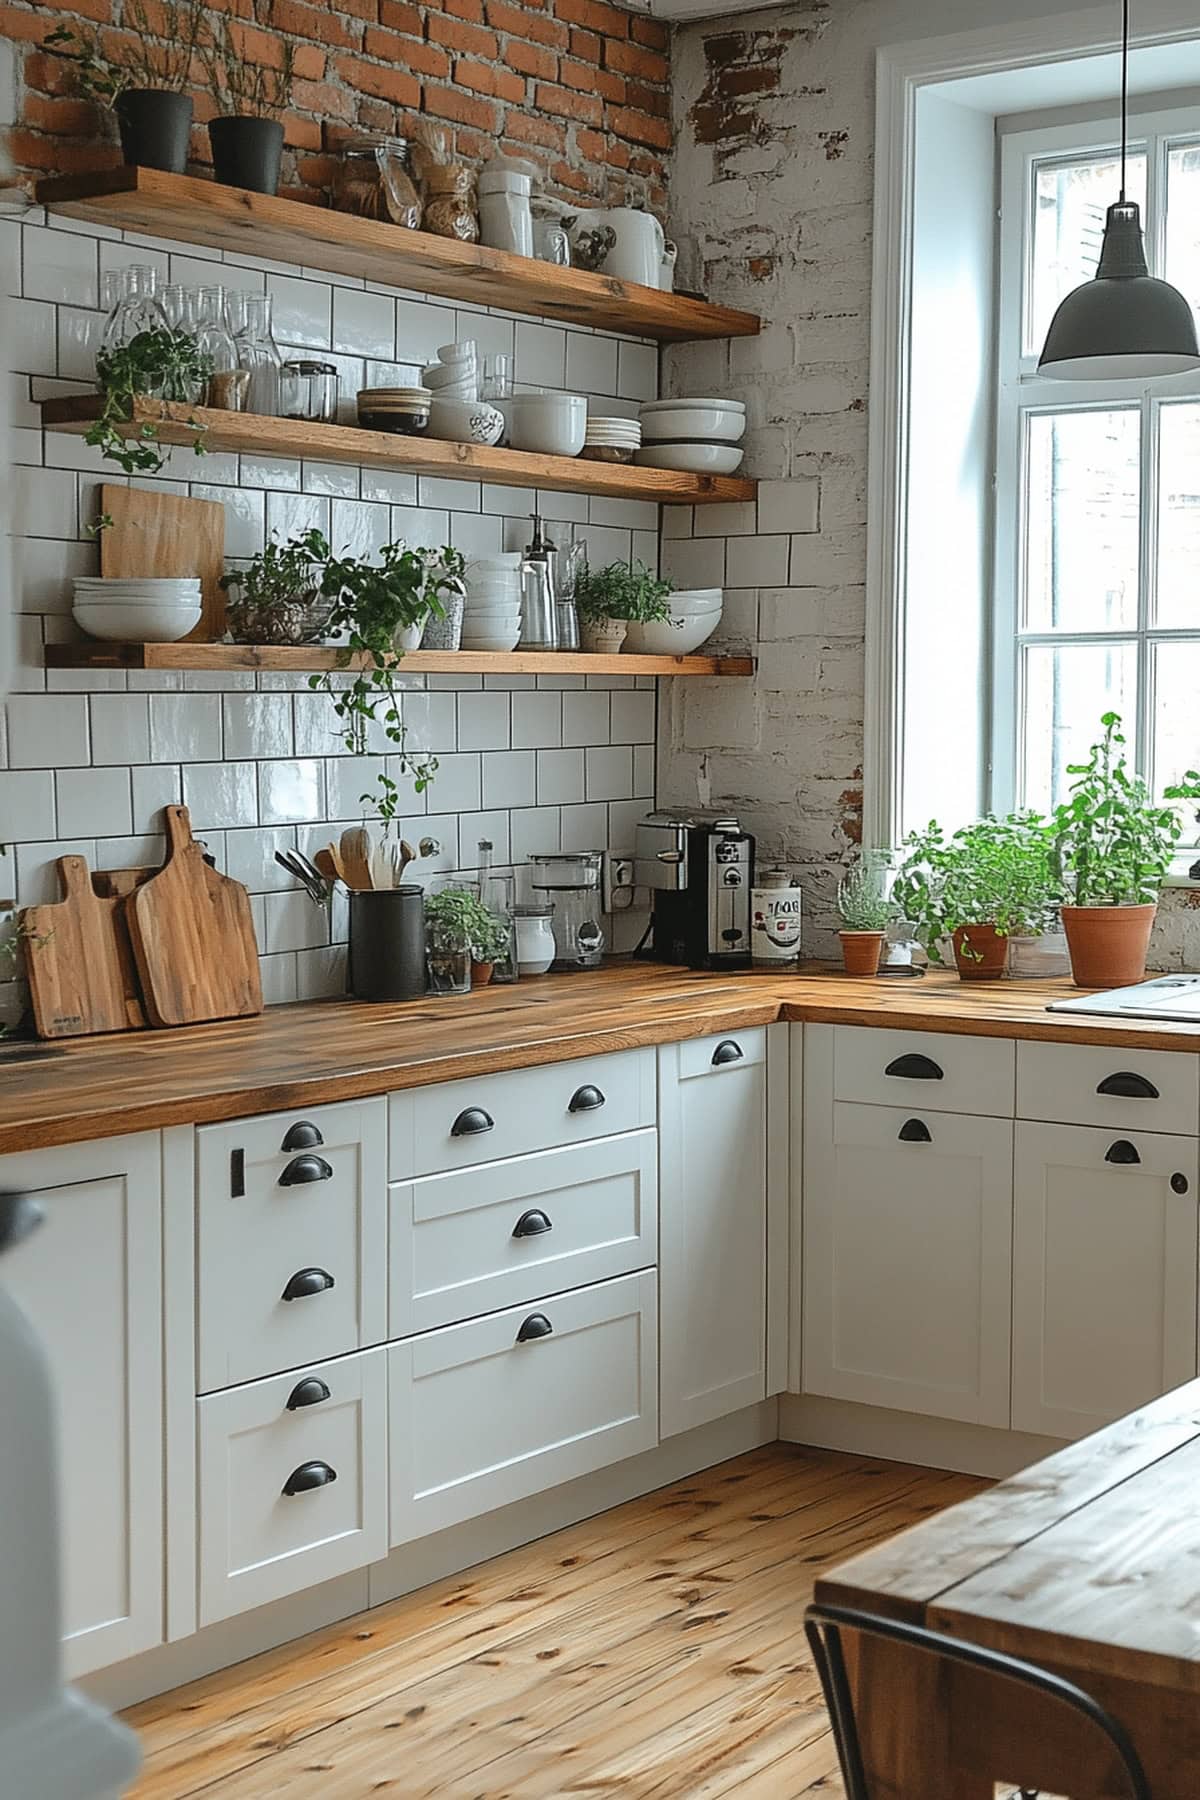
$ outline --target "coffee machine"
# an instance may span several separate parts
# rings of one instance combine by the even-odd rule
[[[659,960],[698,969],[727,969],[751,965],[751,890],[753,885],[755,841],[732,816],[654,812],[636,826],[634,883],[651,889],[652,940],[646,954]]]

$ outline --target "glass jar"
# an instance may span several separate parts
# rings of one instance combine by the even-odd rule
[[[553,906],[545,904],[515,905],[513,912],[516,940],[516,956],[519,975],[523,977],[544,974],[551,969],[555,956],[555,942],[553,926]]]
[[[494,916],[508,926],[508,944],[506,952],[494,961],[492,980],[498,983],[510,983],[518,980],[518,963],[514,917],[515,903],[515,878],[510,872],[500,872],[480,867],[480,896],[483,903]]]
[[[279,415],[284,418],[306,420],[311,418],[311,380],[299,363],[288,361],[281,365],[279,385]]]
[[[336,423],[339,394],[339,380],[337,366],[331,363],[309,359],[301,359],[289,365],[308,379],[309,385],[307,418],[314,421],[328,423]]]
[[[422,224],[422,206],[419,191],[412,172],[410,145],[406,139],[373,132],[358,133],[345,141],[334,175],[333,204],[336,209],[374,219],[388,218],[394,223],[415,230]]]
[[[602,852],[591,852],[538,854],[530,858],[530,885],[538,894],[553,894],[553,934],[555,941],[555,968],[565,971],[599,967],[605,946],[601,906]]]
[[[237,351],[227,317],[225,288],[217,285],[197,289],[197,341],[200,352],[210,360],[212,370],[208,385],[207,404],[214,408],[239,411],[243,409],[249,381],[247,373],[239,369]]]
[[[167,317],[158,299],[158,271],[150,265],[132,265],[115,273],[112,279],[113,302],[101,335],[100,354],[110,353],[125,347],[143,333],[164,333],[169,329]],[[152,391],[160,392],[161,384]]]
[[[272,295],[247,293],[236,296],[236,312],[241,321],[240,327],[234,331],[239,366],[249,377],[245,404],[247,412],[272,417],[279,415],[281,357],[272,332]]]
[[[424,230],[468,244],[479,240],[479,222],[475,189],[475,172],[467,165],[457,162],[431,167],[427,180],[427,194],[423,218]]]

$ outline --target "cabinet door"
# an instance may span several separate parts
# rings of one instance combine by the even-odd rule
[[[766,1393],[767,1210],[766,1205],[766,1032],[754,1029],[664,1047],[660,1052],[660,1433],[664,1437],[683,1432],[763,1399]]]
[[[1196,1375],[1197,1237],[1197,1146],[1194,1138],[1020,1122],[1017,1127],[1013,1329],[1013,1427],[1072,1439],[1092,1431]]]
[[[59,1497],[63,1563],[64,1659],[68,1675],[78,1676],[154,1646],[163,1639],[163,1496],[160,1157],[159,1135],[147,1134],[0,1158],[0,1185],[34,1194],[45,1210],[45,1223],[5,1257],[0,1277],[31,1320],[48,1354],[58,1403]]]
[[[1005,1427],[1009,1424],[1012,1126],[1008,1121],[830,1101],[827,1063],[809,1053],[804,1158],[804,1392],[939,1417]]]

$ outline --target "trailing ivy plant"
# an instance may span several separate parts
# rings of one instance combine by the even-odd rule
[[[1071,785],[1068,799],[1056,808],[1051,826],[1070,901],[1077,906],[1114,906],[1155,902],[1183,829],[1178,807],[1155,802],[1145,781],[1126,762],[1120,716],[1110,711],[1101,716],[1102,734],[1084,763],[1068,765],[1067,773],[1077,778]],[[1191,769],[1163,792],[1165,801],[1200,801],[1200,773]]]
[[[159,442],[155,421],[143,421],[136,438],[127,438],[120,428],[134,416],[136,399],[148,397],[170,399],[187,398],[203,392],[212,373],[212,361],[191,333],[164,329],[139,332],[127,344],[111,349],[101,349],[96,356],[96,372],[102,398],[100,414],[85,433],[85,442],[97,448],[127,474],[157,474],[165,465],[166,455]],[[205,454],[204,425],[189,417],[195,455]]]
[[[465,594],[465,560],[460,552],[448,546],[438,550],[407,546],[401,540],[384,546],[376,564],[349,557],[328,557],[322,570],[321,591],[333,604],[328,627],[329,635],[346,640],[339,646],[338,669],[311,675],[309,686],[327,691],[340,721],[346,748],[357,755],[367,752],[369,725],[378,721],[399,760],[399,774],[412,776],[416,793],[425,792],[437,769],[437,757],[419,759],[408,754],[395,676],[403,652],[396,647],[399,633],[425,623],[431,614],[444,616],[446,599]],[[377,777],[377,792],[360,795],[363,805],[373,805],[385,822],[394,819],[399,808],[399,788],[384,768]],[[359,656],[366,660],[346,685],[340,675]]]
[[[614,562],[594,572],[586,566],[579,576],[575,592],[576,607],[582,617],[595,619],[606,618],[642,623],[664,621],[670,618],[668,599],[675,586],[670,579],[657,577],[641,562],[632,560],[628,563]]]
[[[904,859],[892,889],[892,902],[899,915],[908,921],[934,961],[940,963],[939,940],[967,926],[993,925],[1000,936],[1042,935],[1062,898],[1054,829],[1044,817],[1030,810],[1001,817],[988,816],[947,835],[936,821],[910,836],[902,847]]]

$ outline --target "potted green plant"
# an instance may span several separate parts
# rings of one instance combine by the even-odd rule
[[[490,983],[497,964],[503,962],[509,953],[512,935],[510,922],[481,903],[483,916],[473,930],[471,946],[471,987],[481,987]]]
[[[451,885],[426,898],[425,911],[430,990],[434,994],[464,993],[471,989],[474,968],[478,967],[481,985],[490,980],[495,961],[508,944],[508,929],[469,887]]]
[[[251,0],[247,19],[215,11],[210,34],[200,49],[210,89],[219,113],[208,125],[215,180],[220,183],[270,195],[278,191],[284,135],[280,117],[290,104],[295,55],[292,43],[281,35],[275,21],[275,0]],[[247,57],[243,40],[248,26],[270,35],[278,49],[280,61],[272,67]]]
[[[282,545],[273,539],[243,568],[229,571],[221,579],[221,587],[234,596],[228,607],[228,625],[236,642],[267,645],[296,645],[317,641],[326,632],[334,602],[322,592],[323,575],[333,553],[323,533],[314,528],[293,536]]]
[[[595,572],[586,566],[578,578],[575,594],[583,648],[588,651],[614,653],[620,650],[631,622],[665,621],[670,616],[668,599],[674,585],[669,579],[656,577],[643,563],[632,560],[628,563],[614,562]]]
[[[1158,897],[1183,827],[1177,807],[1155,801],[1142,777],[1127,766],[1119,715],[1109,711],[1101,717],[1103,732],[1084,763],[1069,765],[1067,773],[1076,777],[1067,799],[1054,811],[1053,826],[1068,901],[1061,908],[1070,954],[1073,979],[1078,986],[1103,988],[1130,985],[1142,980]],[[1188,769],[1179,781],[1164,790],[1164,801],[1200,801],[1200,773]]]
[[[961,980],[997,979],[1005,973],[1010,935],[1033,935],[1044,929],[1059,897],[1053,836],[1045,820],[1029,812],[1002,817],[987,816],[947,836],[935,820],[905,841],[903,863],[891,895],[898,913],[910,922],[934,963],[943,961],[941,944],[949,938]]]
[[[849,870],[838,886],[836,900],[842,928],[839,932],[845,973],[852,976],[875,976],[878,970],[886,928],[895,914],[887,893],[887,868],[885,859],[864,855]]]
[[[127,343],[97,352],[96,375],[102,399],[101,412],[85,433],[85,442],[97,448],[127,474],[159,473],[166,461],[154,420],[145,420],[134,438],[127,437],[121,427],[133,417],[136,401],[147,398],[192,403],[203,396],[212,373],[212,361],[192,334],[168,328],[137,332]],[[203,455],[205,426],[191,419],[194,453]]]
[[[189,88],[193,58],[202,45],[205,21],[204,0],[159,0],[152,20],[145,0],[126,0],[120,50],[110,55],[95,32],[83,25],[57,25],[43,41],[44,49],[73,65],[75,92],[115,115],[125,163],[181,174],[186,168],[193,109]]]

